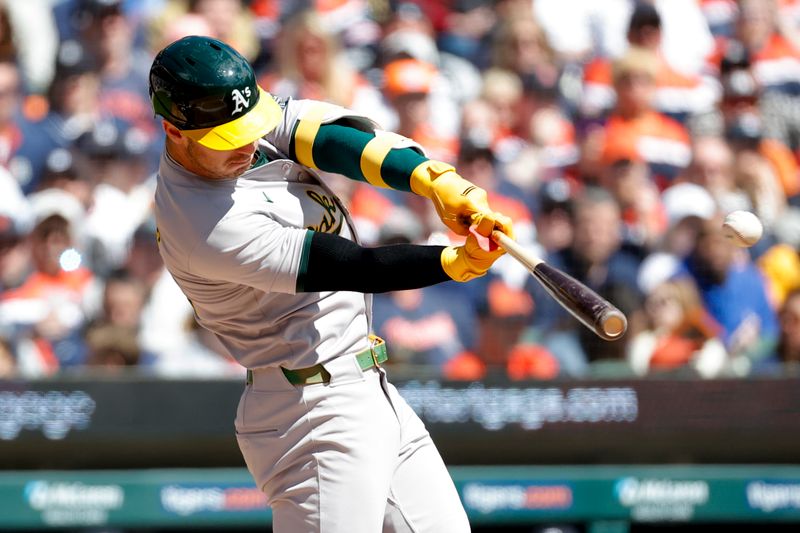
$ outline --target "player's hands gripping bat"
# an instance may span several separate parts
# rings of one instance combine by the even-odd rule
[[[444,249],[441,256],[441,264],[446,274],[456,281],[463,282],[485,275],[494,262],[506,252],[497,246],[491,247],[483,247],[479,244],[479,240],[487,240],[486,237],[479,236],[476,231],[468,234],[465,243],[460,246],[449,246]]]
[[[489,254],[494,247],[499,246],[530,271],[537,280],[554,299],[584,325],[605,340],[616,340],[623,336],[627,328],[627,319],[621,311],[594,291],[567,274],[549,265],[516,242],[513,238],[500,229],[493,230],[490,235],[491,243],[480,235],[474,222],[476,218],[461,219],[462,223]]]
[[[413,171],[410,182],[411,187],[414,192],[431,200],[439,217],[446,226],[457,234],[468,235],[469,224],[462,224],[463,220],[470,220],[472,225],[476,226],[479,234],[487,238],[496,227],[513,238],[513,228],[511,219],[491,210],[488,203],[486,191],[461,177],[450,164],[428,159]]]

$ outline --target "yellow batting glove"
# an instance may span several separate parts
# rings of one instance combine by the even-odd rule
[[[449,246],[442,251],[441,262],[443,269],[448,276],[457,281],[464,282],[485,275],[493,263],[504,254],[503,249],[486,250],[480,246],[475,235],[470,232],[463,246]]]
[[[498,229],[513,238],[513,229],[510,219],[491,210],[488,203],[486,191],[461,177],[451,165],[436,160],[429,160],[415,167],[409,183],[413,192],[431,199],[439,217],[448,228],[460,235],[467,235],[470,224],[475,224],[479,233],[487,238],[493,229]]]
[[[510,218],[497,212],[490,211],[475,214],[470,217],[471,224],[475,226],[475,230],[482,236],[490,237],[493,230],[496,229],[513,239],[515,238],[512,221]]]

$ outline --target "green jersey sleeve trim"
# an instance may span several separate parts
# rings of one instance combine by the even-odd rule
[[[298,161],[296,152],[294,138],[295,140],[297,130],[299,125],[299,121],[296,121],[292,127],[291,136],[292,141],[289,144],[289,158],[294,161]]]
[[[310,255],[311,244],[314,232],[311,230],[307,230],[304,239],[301,256],[298,272],[296,286],[296,292],[299,293],[304,292],[305,287],[304,287],[307,275]]]

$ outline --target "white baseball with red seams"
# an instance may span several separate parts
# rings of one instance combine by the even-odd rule
[[[740,247],[750,247],[757,243],[763,235],[763,225],[757,216],[749,211],[738,210],[732,212],[727,215],[723,223],[723,229],[724,235],[736,245]]]

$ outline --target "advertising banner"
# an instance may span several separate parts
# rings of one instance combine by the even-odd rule
[[[448,464],[650,464],[688,462],[715,464],[800,464],[800,388],[794,379],[691,381],[649,379],[634,381],[509,382],[497,383],[393,380],[401,394],[422,418]],[[34,382],[0,382],[0,469],[239,467],[244,465],[234,437],[233,421],[243,384],[237,381],[173,381],[141,378],[130,379],[92,380],[46,380]],[[624,494],[634,494],[635,507],[646,513],[640,493],[671,492],[682,494],[687,487],[644,485],[633,479],[620,487]],[[753,486],[753,501],[792,500],[793,487]],[[792,503],[779,503],[778,511]]]
[[[534,467],[521,465],[501,467],[451,467],[451,472],[472,524],[530,524],[554,521],[577,523],[603,520],[642,523],[749,522],[756,524],[776,522],[800,522],[800,467],[772,466],[641,466],[617,465],[570,467]],[[74,472],[40,471],[0,472],[0,529],[56,527],[168,527],[269,525],[271,517],[264,495],[256,488],[246,469],[160,469]]]
[[[0,473],[0,528],[67,527],[97,527],[104,526],[137,527],[178,525],[182,526],[223,524],[230,525],[269,524],[271,517],[264,495],[255,487],[248,472],[242,469],[210,469],[206,470],[105,471],[73,472],[26,472]]]

